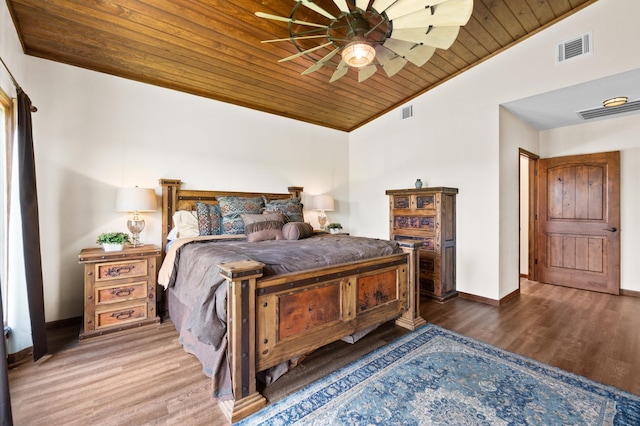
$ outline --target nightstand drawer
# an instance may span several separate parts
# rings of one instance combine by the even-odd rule
[[[103,287],[95,287],[95,301],[96,305],[100,305],[147,298],[147,281],[139,281],[123,284],[119,284]]]
[[[147,303],[141,303],[139,304],[131,304],[124,306],[114,307],[110,309],[105,309],[97,310],[95,314],[95,324],[97,329],[108,327],[112,327],[142,320],[147,318]]]
[[[135,260],[112,262],[108,262],[95,264],[95,279],[96,283],[111,280],[127,278],[146,277],[148,273],[147,266],[147,259],[138,259],[140,260]]]

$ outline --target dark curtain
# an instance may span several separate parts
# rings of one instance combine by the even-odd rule
[[[6,341],[3,332],[2,343],[0,346],[0,424],[4,426],[9,426],[13,425],[11,405],[8,378],[8,369],[6,345]],[[0,287],[0,318],[4,318],[3,311],[3,307],[1,302],[2,298],[1,285]]]
[[[41,257],[36,178],[35,161],[32,132],[31,114],[33,107],[29,97],[18,87],[17,94],[17,152],[20,187],[20,202],[22,222],[23,246],[28,302],[32,334],[34,362],[46,354],[48,350],[47,345],[44,309],[43,280]]]

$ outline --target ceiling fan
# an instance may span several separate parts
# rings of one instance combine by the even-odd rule
[[[299,52],[278,61],[283,62],[306,56],[315,62],[301,74],[309,74],[326,66],[336,68],[329,82],[334,82],[345,75],[351,67],[357,70],[359,83],[374,75],[380,65],[388,77],[392,77],[409,62],[420,67],[428,61],[437,49],[448,49],[456,39],[460,27],[468,22],[472,14],[473,0],[372,0],[335,0],[329,1],[295,0],[291,13],[286,17],[260,12],[255,13],[258,17],[288,23],[289,38],[262,41],[263,43],[292,42]],[[341,59],[335,58],[341,52]]]

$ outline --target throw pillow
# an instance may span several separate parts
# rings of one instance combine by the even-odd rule
[[[217,205],[204,203],[196,200],[196,208],[198,223],[199,235],[217,235],[221,234],[221,216],[220,207]]]
[[[257,214],[261,213],[264,207],[264,202],[262,197],[253,197],[222,196],[217,198],[220,208],[222,216],[222,234],[244,234],[244,223],[240,214]]]
[[[285,239],[290,240],[297,240],[307,238],[313,235],[313,229],[311,225],[307,223],[303,222],[289,222],[284,225],[282,229],[282,233]]]
[[[269,240],[282,240],[283,239],[282,229],[284,222],[277,220],[270,220],[268,221],[263,221],[251,223],[245,226],[245,232],[248,242],[257,242]]]
[[[269,201],[264,198],[265,206],[265,211],[277,211],[282,213],[287,216],[290,222],[304,222],[303,211],[303,206],[300,197],[290,197],[292,198],[281,200],[283,199],[278,199]]]

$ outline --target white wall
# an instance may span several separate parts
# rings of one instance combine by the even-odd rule
[[[536,154],[538,147],[525,147],[519,137],[505,137],[503,120],[508,116],[500,112],[500,104],[640,67],[640,45],[619,42],[624,39],[640,39],[640,27],[635,23],[640,13],[640,2],[633,0],[601,0],[553,26],[412,101],[416,117],[399,121],[399,111],[393,111],[350,134],[351,224],[358,234],[383,237],[388,235],[388,209],[385,188],[410,188],[417,177],[425,178],[429,186],[450,186],[459,188],[457,203],[457,287],[461,291],[493,299],[502,297],[518,287],[518,174],[518,148],[522,147]],[[587,31],[594,31],[594,55],[557,65],[554,58],[556,44]],[[530,131],[525,137],[529,145],[536,145]]]
[[[638,220],[638,213],[640,209],[640,118],[636,115],[572,126],[540,132],[540,149],[543,157],[554,157],[610,151],[620,151],[621,163],[620,177],[621,223],[620,229],[621,251],[621,288],[640,292],[640,277],[637,268],[640,251],[640,224]]]
[[[497,289],[491,289],[490,285],[498,281],[497,261],[493,259],[498,251],[498,239],[490,237],[498,234],[498,193],[492,189],[499,185],[497,103],[489,102],[492,91],[490,85],[476,86],[467,75],[463,74],[455,79],[455,87],[447,83],[418,98],[413,102],[415,115],[412,119],[400,120],[400,111],[394,111],[351,133],[350,144],[350,167],[352,226],[358,234],[386,238],[389,234],[388,222],[389,216],[388,197],[384,194],[387,189],[411,188],[416,178],[421,177],[426,186],[442,186],[458,188],[457,205],[457,281],[459,290],[497,299]],[[464,93],[464,87],[470,88],[471,93]],[[463,87],[461,94],[456,87]],[[483,278],[471,280],[471,276]],[[464,100],[468,95],[473,99]]]
[[[500,265],[500,276],[499,299],[519,288],[519,277],[520,271],[519,267],[520,255],[519,239],[520,233],[520,217],[518,213],[520,208],[520,189],[519,183],[520,157],[519,147],[536,154],[539,150],[539,132],[505,109],[500,107],[499,117],[500,123],[500,235],[499,241]]]

